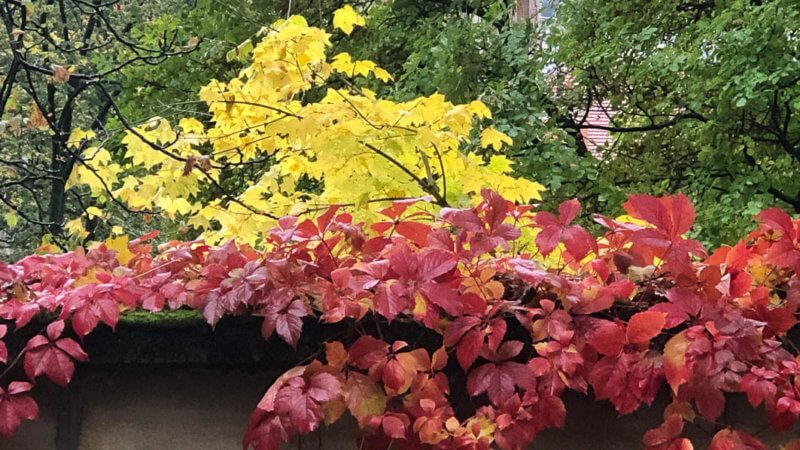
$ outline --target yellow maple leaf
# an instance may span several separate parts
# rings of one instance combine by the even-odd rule
[[[510,146],[514,143],[511,138],[505,134],[498,131],[492,127],[488,127],[482,131],[481,136],[481,147],[486,148],[492,147],[496,150],[500,150],[502,148],[502,144],[505,143]]]
[[[125,235],[106,239],[105,243],[106,247],[111,250],[114,250],[118,253],[114,256],[121,266],[125,266],[135,256],[129,249],[128,244],[129,240],[127,235]]]
[[[350,5],[346,5],[334,12],[333,23],[334,27],[341,29],[345,34],[350,35],[355,26],[366,26],[365,19],[358,14]]]
[[[89,233],[84,228],[80,217],[69,221],[64,225],[64,229],[68,231],[71,234],[77,235],[81,238],[87,237]]]
[[[85,209],[87,214],[90,218],[99,217],[103,215],[102,210],[96,207],[92,206],[89,207]]]

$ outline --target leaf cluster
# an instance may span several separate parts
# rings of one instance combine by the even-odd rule
[[[753,407],[763,405],[775,431],[789,429],[800,414],[798,360],[785,334],[795,325],[800,299],[800,221],[775,208],[758,213],[759,227],[732,247],[722,246],[708,257],[702,244],[686,236],[695,221],[695,210],[685,196],[663,197],[631,195],[623,206],[630,218],[624,221],[595,216],[607,231],[597,238],[573,222],[581,205],[575,200],[563,203],[557,215],[514,204],[485,188],[480,204],[469,208],[445,208],[437,216],[413,210],[415,201],[398,201],[378,213],[385,219],[364,224],[336,205],[314,218],[283,217],[268,233],[263,251],[232,240],[215,247],[201,241],[171,242],[152,252],[151,234],[129,242],[125,237],[68,253],[31,255],[13,264],[0,264],[2,332],[11,331],[2,342],[3,378],[9,387],[0,394],[1,432],[11,436],[22,419],[34,419],[38,408],[26,392],[33,386],[12,369],[20,363],[31,383],[45,376],[60,385],[69,382],[76,362],[87,360],[79,342],[102,322],[113,328],[125,311],[198,310],[212,327],[225,315],[261,316],[264,339],[276,335],[294,347],[309,321],[347,325],[345,336],[324,341],[310,363],[290,369],[269,388],[252,415],[243,448],[275,449],[298,433],[307,433],[348,413],[358,420],[361,444],[375,448],[525,448],[545,427],[562,426],[566,412],[561,396],[569,389],[610,401],[621,415],[651,403],[662,386],[669,386],[673,401],[664,411],[664,424],[646,433],[642,442],[650,449],[692,449],[692,443],[681,435],[685,422],[724,420],[725,393],[745,393]],[[710,448],[766,448],[744,431],[724,428],[713,437]],[[392,324],[406,324],[434,337],[414,340],[413,333],[390,334]],[[44,329],[29,330],[37,315],[52,318]],[[5,347],[10,337],[27,336],[22,346]]]

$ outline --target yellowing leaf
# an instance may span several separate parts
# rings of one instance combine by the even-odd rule
[[[98,207],[91,206],[87,208],[86,207],[86,212],[89,217],[92,218],[97,217],[101,217],[103,214],[102,209],[101,211]]]
[[[96,136],[95,132],[91,130],[85,131],[79,128],[75,128],[71,133],[68,139],[68,146],[74,148],[78,147],[83,139],[92,139]]]
[[[672,337],[665,345],[663,356],[663,366],[666,378],[674,393],[678,393],[679,386],[687,381],[692,373],[686,362],[686,350],[691,342],[682,332]]]
[[[371,416],[379,416],[383,414],[386,408],[386,396],[383,389],[367,376],[357,372],[351,372],[348,376],[345,389],[345,396],[348,408],[352,416],[359,420],[365,419]]]
[[[10,211],[5,214],[4,219],[8,226],[12,228],[16,226],[18,222],[18,218],[17,214],[13,211]]]
[[[124,267],[135,255],[129,250],[128,243],[128,236],[117,236],[119,237],[108,238],[105,242],[107,248],[111,250],[115,250],[117,253],[115,257],[118,262]]]
[[[69,221],[65,224],[64,229],[68,231],[71,234],[77,235],[81,238],[87,237],[89,233],[84,229],[81,218],[79,217]]]
[[[96,274],[98,271],[103,272],[102,270],[93,267],[88,269],[87,274],[77,279],[73,282],[72,286],[77,287],[90,284],[100,284],[99,280],[96,278]]]
[[[390,81],[394,80],[391,74],[390,74],[385,70],[379,67],[377,67],[373,69],[373,73],[375,77],[386,83]]]
[[[192,118],[185,118],[180,120],[179,124],[183,131],[187,133],[196,134],[202,134],[204,130],[203,124],[196,119]]]
[[[500,150],[502,147],[503,142],[509,146],[513,144],[512,138],[498,131],[492,127],[487,127],[481,134],[481,147],[486,148],[492,147],[496,150]]]
[[[358,14],[350,5],[346,5],[334,12],[333,26],[342,30],[345,34],[350,35],[355,26],[365,26],[365,19]]]
[[[344,412],[347,408],[346,403],[342,400],[333,400],[322,403],[323,419],[326,425],[330,425],[339,419]]]

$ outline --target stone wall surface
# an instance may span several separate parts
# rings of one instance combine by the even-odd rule
[[[0,450],[45,450],[49,449],[88,450],[149,450],[160,449],[183,450],[215,450],[240,449],[242,436],[250,414],[272,380],[278,375],[277,371],[225,369],[206,367],[183,367],[151,365],[107,368],[82,367],[68,391],[54,387],[38,388],[37,398],[42,409],[38,421],[24,423],[14,438],[0,442]],[[642,448],[641,438],[648,429],[658,426],[669,395],[662,393],[651,408],[642,408],[635,413],[620,418],[609,404],[576,394],[565,394],[568,414],[565,428],[544,431],[531,448],[538,449],[592,450]],[[766,425],[763,412],[753,410],[743,397],[733,396],[728,399],[727,420],[741,424],[762,439],[771,449],[789,440],[795,432],[774,436]],[[298,448],[339,450],[354,449],[355,426],[352,420],[346,421],[287,445],[286,449]],[[685,434],[694,440],[698,448],[704,448],[714,431],[712,427],[688,424]]]
[[[222,319],[213,332],[199,315],[176,320],[174,314],[146,320],[120,320],[115,333],[103,325],[85,338],[84,346],[92,361],[79,365],[69,388],[61,388],[40,377],[33,394],[40,406],[39,420],[24,422],[15,436],[9,440],[0,440],[0,450],[241,450],[241,441],[251,413],[270,384],[284,371],[313,355],[328,337],[312,326],[305,326],[303,336],[295,350],[276,338],[264,340],[260,333],[260,320],[254,317]],[[644,432],[661,424],[663,410],[669,401],[668,392],[663,391],[651,408],[643,407],[631,415],[619,417],[610,403],[575,393],[564,393],[567,415],[564,428],[545,430],[531,448],[575,450],[641,449]],[[771,449],[800,435],[798,428],[778,436],[772,434],[762,411],[752,409],[743,396],[729,396],[724,421],[756,435]],[[350,419],[286,445],[286,449],[306,449],[347,450],[355,448],[356,424]],[[687,424],[684,435],[692,439],[698,449],[705,448],[714,432],[713,425]],[[21,369],[13,378],[24,379]]]

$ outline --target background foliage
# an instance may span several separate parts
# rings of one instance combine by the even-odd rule
[[[438,91],[455,104],[479,98],[494,112],[493,125],[515,140],[508,152],[515,160],[516,173],[545,184],[544,208],[552,209],[565,198],[578,197],[594,211],[616,214],[626,192],[671,193],[684,190],[699,207],[697,237],[709,244],[723,242],[746,227],[748,217],[765,206],[776,205],[793,212],[798,206],[798,120],[797,3],[789,1],[658,2],[569,0],[558,2],[556,18],[535,23],[512,20],[510,2],[469,0],[439,1],[396,0],[385,2],[351,2],[367,17],[368,27],[356,29],[350,38],[333,44],[357,58],[372,60],[396,77],[395,83],[383,86],[367,80],[358,83],[394,100],[406,100]],[[125,3],[125,10],[107,13],[143,45],[151,45],[175,30],[196,45],[196,50],[152,64],[127,64],[115,79],[113,93],[122,115],[133,125],[154,116],[173,118],[206,113],[195,94],[211,78],[229,79],[247,63],[246,53],[260,28],[289,12],[289,2],[273,0],[199,0],[189,9],[170,1]],[[584,120],[586,104],[606,100],[615,114],[609,128],[615,137],[613,145],[595,156],[587,152],[579,130],[593,126]],[[176,235],[184,229],[181,223],[129,214],[114,204],[108,204],[109,221],[85,224],[93,237],[103,238],[115,224],[139,233],[155,227]],[[327,25],[342,1],[291,1],[291,12],[303,13],[312,25]],[[48,231],[38,227],[19,227],[6,235],[10,252],[23,255]],[[124,128],[115,114],[109,114],[106,128],[113,153]],[[23,144],[33,159],[40,151],[31,132],[19,138],[7,127],[6,138]],[[96,65],[103,58],[124,58],[125,50],[109,46],[92,58]],[[70,193],[64,222],[86,214]],[[2,119],[31,116],[26,99],[20,111],[7,111]],[[29,194],[20,193],[19,207],[31,217]],[[44,17],[56,28],[58,15]],[[84,100],[101,108],[102,98]],[[67,9],[79,4],[65,1]],[[49,201],[50,194],[36,196]]]

